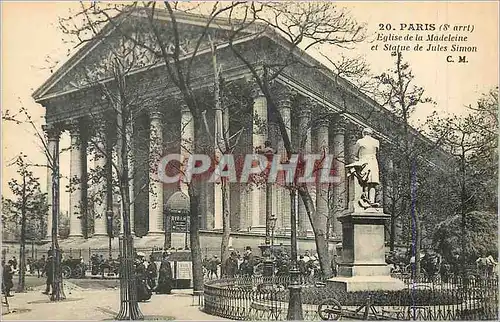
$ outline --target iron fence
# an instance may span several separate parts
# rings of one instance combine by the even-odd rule
[[[342,291],[327,283],[322,283],[312,278],[305,279],[302,285],[303,314],[305,320],[320,320],[319,309],[320,305],[328,299],[334,299],[341,309],[337,313],[348,318],[365,319],[424,320],[498,320],[498,281],[494,278],[479,278],[466,280],[456,277],[445,283],[435,283],[424,279],[408,281],[406,289],[398,291],[370,291],[348,292]],[[227,279],[212,280],[205,283],[203,308],[206,313],[234,320],[286,320],[289,293],[288,289],[289,281],[288,275],[278,277],[243,277]],[[366,305],[368,298],[370,302],[370,315],[363,316],[362,307]],[[360,313],[355,313],[357,309]]]

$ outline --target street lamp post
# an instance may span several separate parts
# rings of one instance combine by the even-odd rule
[[[271,239],[271,258],[274,264],[275,257],[274,259],[274,236],[276,225],[277,220],[277,216],[273,214],[270,218]],[[273,264],[273,277],[274,275],[274,266]]]
[[[109,259],[113,258],[112,257],[112,249],[113,229],[113,210],[109,209],[106,212],[107,225],[108,235],[108,249]]]
[[[274,275],[274,263],[271,254],[271,238],[272,196],[272,185],[266,175],[266,205],[265,238],[265,244],[261,246],[262,252],[264,257],[263,274],[264,277],[270,277]],[[257,152],[264,155],[267,159],[269,164],[272,162],[275,151],[271,146],[271,142],[267,140],[264,144],[264,149]],[[267,173],[268,174],[270,170],[270,166],[268,164]]]
[[[289,302],[287,316],[287,320],[303,320],[302,303],[301,293],[300,274],[297,259],[298,254],[297,237],[297,231],[296,192],[294,186],[290,186],[291,214],[290,218],[291,224],[291,258],[290,281],[289,291],[290,289]]]

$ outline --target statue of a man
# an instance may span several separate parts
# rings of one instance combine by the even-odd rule
[[[373,130],[369,128],[365,128],[363,131],[363,137],[356,142],[354,149],[356,154],[355,156],[358,160],[346,166],[347,170],[349,171],[349,175],[354,175],[357,177],[360,184],[363,189],[363,195],[360,201],[365,208],[370,207],[376,207],[379,205],[375,203],[375,187],[380,183],[379,174],[379,168],[377,158],[377,154],[379,147],[379,141],[371,136],[373,134]]]

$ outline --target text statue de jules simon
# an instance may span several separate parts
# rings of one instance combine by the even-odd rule
[[[375,188],[380,183],[379,178],[379,168],[377,158],[377,154],[380,144],[378,140],[373,137],[373,130],[369,128],[365,128],[362,133],[363,137],[357,140],[354,148],[356,161],[345,166],[348,172],[348,176],[354,175],[362,188],[362,192],[361,196],[355,196],[360,206],[366,209],[380,206],[375,201]]]

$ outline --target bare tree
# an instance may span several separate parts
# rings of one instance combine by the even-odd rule
[[[271,83],[281,75],[289,67],[295,65],[305,66],[302,59],[306,51],[324,45],[348,47],[364,39],[363,27],[355,22],[345,10],[338,8],[332,3],[309,3],[299,4],[291,9],[282,3],[247,3],[243,2],[219,3],[203,6],[188,3],[168,2],[163,3],[164,10],[158,9],[159,4],[154,1],[142,4],[133,3],[122,6],[110,6],[95,4],[82,7],[82,12],[86,12],[86,20],[91,15],[94,21],[101,25],[107,24],[136,45],[147,50],[163,63],[168,80],[177,88],[183,101],[189,109],[193,117],[195,132],[194,151],[199,152],[203,150],[202,137],[206,134],[202,122],[204,109],[196,95],[194,80],[200,52],[210,46],[209,36],[217,30],[218,24],[223,23],[226,27],[220,40],[228,46],[237,59],[245,65],[266,97],[272,112],[276,115],[286,151],[289,156],[301,147],[292,147],[283,120],[276,107],[275,98],[270,89]],[[257,36],[268,32],[287,42],[286,50],[275,57],[260,60],[255,64],[247,53],[242,53],[237,45],[238,40],[245,36]],[[190,237],[193,260],[193,276],[195,292],[201,290],[203,286],[199,240],[199,200],[201,191],[199,183],[191,182],[188,190],[191,204]],[[307,212],[315,233],[318,252],[322,269],[328,276],[330,268],[324,227],[317,227],[312,221],[316,209],[306,185],[300,185],[298,191],[306,206]],[[179,13],[206,13],[200,28],[186,40],[182,34],[178,17]],[[141,18],[146,18],[147,23],[142,25],[143,38],[134,38],[126,26],[125,20],[142,21]],[[81,35],[80,44],[102,36],[102,32],[94,36],[85,38]],[[323,68],[318,65],[310,68]],[[167,19],[168,24],[160,21]]]

